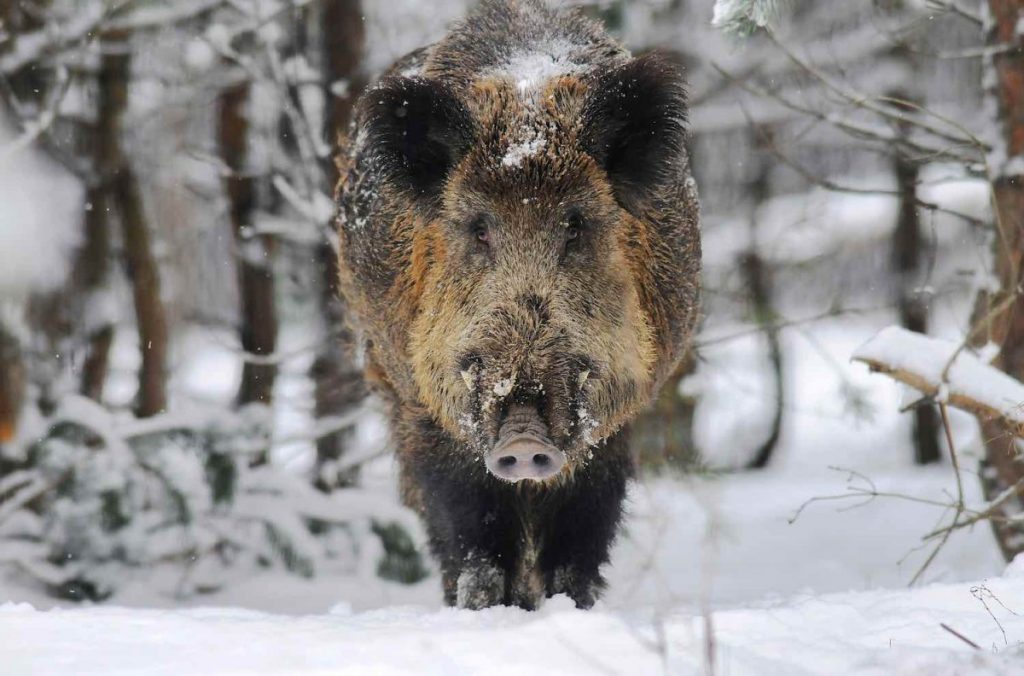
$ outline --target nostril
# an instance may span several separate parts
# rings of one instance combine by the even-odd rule
[[[549,443],[542,444],[535,439],[520,438],[505,448],[495,449],[485,457],[487,470],[495,476],[506,481],[515,482],[526,480],[542,481],[558,474],[565,464],[566,460],[564,454]]]

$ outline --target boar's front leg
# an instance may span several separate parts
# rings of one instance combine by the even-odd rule
[[[414,505],[422,516],[430,539],[431,549],[441,564],[445,601],[448,605],[476,609],[507,603],[507,572],[516,559],[522,525],[507,503],[509,497],[496,480],[488,474],[478,455],[462,447],[432,426],[421,426],[417,435],[406,437],[400,454],[407,491],[415,493]]]
[[[558,499],[551,502],[541,563],[545,578],[548,596],[563,593],[573,599],[579,608],[591,608],[605,586],[600,567],[609,560],[609,551],[620,522],[627,481],[632,473],[632,463],[622,432],[608,440],[604,446],[594,450],[594,456],[584,467],[576,471],[570,482],[562,487]]]
[[[500,503],[497,492],[486,486],[474,486],[464,479],[452,480],[434,476],[431,481],[425,501],[424,516],[433,551],[441,563],[446,604],[462,608],[477,609],[507,603],[508,567],[515,561],[520,526],[506,507]]]

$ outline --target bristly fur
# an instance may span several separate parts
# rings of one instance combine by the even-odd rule
[[[502,603],[535,608],[545,596],[565,592],[582,607],[591,606],[602,586],[600,571],[619,522],[626,481],[632,470],[624,427],[657,391],[684,353],[698,312],[700,253],[697,197],[685,150],[685,89],[681,68],[669,57],[655,53],[635,58],[579,12],[555,12],[539,0],[486,0],[440,42],[406,56],[361,97],[340,161],[339,216],[341,287],[364,342],[367,378],[390,404],[406,502],[422,514],[442,567],[447,602],[473,608]],[[534,406],[568,461],[562,473],[543,483],[505,484],[487,472],[481,457],[493,445],[505,410],[513,402]]]

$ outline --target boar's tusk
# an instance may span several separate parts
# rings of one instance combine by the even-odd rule
[[[463,380],[466,385],[467,389],[471,392],[475,392],[475,376],[471,371],[467,370],[463,370],[460,372]]]
[[[584,370],[579,373],[577,380],[579,387],[582,387],[586,382],[590,374],[590,370]]]

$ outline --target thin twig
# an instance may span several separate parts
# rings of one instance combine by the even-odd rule
[[[880,188],[859,188],[843,185],[822,177],[815,172],[808,169],[783,153],[771,139],[765,139],[764,146],[784,164],[792,169],[812,185],[816,185],[828,191],[848,194],[869,195],[882,195],[901,196],[900,191]],[[959,218],[972,225],[978,227],[986,225],[984,221],[968,214],[944,207],[936,203],[923,200],[915,196],[914,204],[919,207],[934,212],[942,213]]]
[[[872,307],[833,309],[807,317],[798,319],[776,321],[765,325],[716,336],[697,339],[694,344],[698,349],[743,338],[748,336],[757,334],[768,329],[778,331],[784,329],[806,325],[833,318],[848,315],[857,315],[868,314],[887,309],[890,306],[876,306]]]
[[[971,647],[977,650],[982,649],[979,645],[951,627],[944,623],[940,623],[940,626],[945,630]]]
[[[951,503],[899,493],[880,491],[868,476],[850,469],[832,466],[828,466],[830,470],[847,473],[849,477],[848,481],[857,478],[866,483],[867,487],[852,485],[848,486],[848,492],[844,494],[814,496],[804,501],[787,521],[791,524],[795,523],[806,509],[815,503],[855,499],[859,499],[862,501],[839,511],[845,511],[863,506],[878,498],[888,498],[943,508],[952,508]],[[973,510],[964,507],[963,513],[974,513]]]
[[[1010,610],[984,583],[971,588],[970,592],[983,606],[1000,631],[1004,639],[1004,644],[1009,645],[1005,629],[1002,624],[995,615],[988,604],[986,598],[990,598],[996,602],[1008,612],[1014,615],[1019,615],[1014,611]]]
[[[796,65],[817,80],[830,91],[851,104],[895,122],[906,123],[928,134],[955,144],[970,144],[987,151],[991,148],[986,144],[978,145],[978,140],[973,134],[968,136],[957,136],[920,118],[909,118],[888,106],[876,104],[871,97],[850,91],[834,81],[820,70],[798,56],[783,43],[769,28],[765,32],[774,45],[780,50]]]
[[[964,494],[959,462],[953,439],[948,416],[947,405],[943,402],[938,402],[939,409],[948,446],[949,453],[956,481],[956,487],[957,493],[954,505],[955,513],[953,519],[953,524],[958,521],[966,509],[965,505]],[[948,529],[924,562],[912,578],[908,586],[913,586],[922,576],[947,542],[953,531]]]

